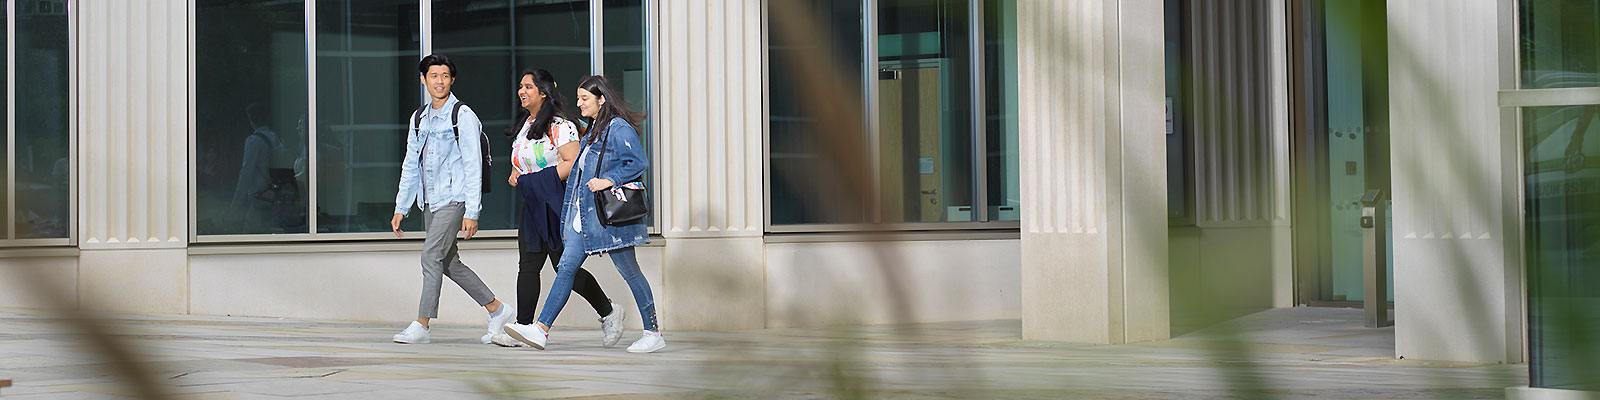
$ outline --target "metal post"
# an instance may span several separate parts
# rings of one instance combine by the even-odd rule
[[[1371,188],[1361,199],[1363,209],[1360,224],[1363,233],[1364,293],[1365,326],[1369,328],[1379,328],[1393,325],[1389,319],[1387,295],[1388,287],[1387,277],[1386,202],[1384,191]]]

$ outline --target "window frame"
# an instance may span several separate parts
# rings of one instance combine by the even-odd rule
[[[201,234],[198,230],[198,213],[196,199],[196,118],[195,85],[191,80],[189,88],[190,95],[188,133],[188,236],[190,244],[235,244],[297,242],[364,241],[422,241],[422,234],[398,239],[389,232],[357,232],[319,233],[316,209],[318,202],[318,164],[317,145],[307,148],[307,232],[278,234]],[[305,18],[304,25],[307,78],[306,83],[307,108],[306,117],[309,121],[317,121],[317,0],[302,0]],[[659,0],[640,0],[644,17],[645,69],[648,91],[646,102],[654,106],[658,104],[656,66],[654,21],[659,11]],[[601,74],[604,63],[604,0],[590,0],[590,74]],[[433,0],[417,0],[419,7],[419,59],[433,51]],[[188,0],[188,27],[189,69],[195,69],[195,44],[196,0]],[[481,230],[474,238],[516,238],[517,229]],[[317,143],[318,128],[315,123],[308,123],[306,129],[306,143]],[[648,233],[659,235],[659,213],[651,213]],[[656,143],[647,143],[652,157],[661,157]],[[644,122],[649,132],[656,133],[655,121],[652,117]],[[660,177],[658,163],[651,163],[650,176]],[[652,203],[656,210],[661,210],[661,196],[652,196]],[[419,84],[417,91],[426,94]]]
[[[72,2],[65,2],[67,17],[67,44],[68,58],[66,66],[67,80],[68,122],[66,128],[68,139],[68,201],[67,236],[56,238],[16,238],[16,103],[17,38],[16,31],[18,11],[16,1],[8,1],[4,3],[5,13],[5,60],[8,66],[5,76],[7,83],[3,94],[8,99],[4,110],[6,129],[3,140],[7,143],[3,161],[6,165],[5,196],[6,227],[0,234],[0,249],[14,248],[75,246],[78,242],[78,205],[79,161],[78,144],[79,111],[78,81],[71,75],[78,70],[77,38],[78,14]]]
[[[867,221],[862,223],[817,223],[775,224],[772,219],[773,151],[771,147],[771,79],[770,75],[771,25],[770,8],[763,1],[761,62],[764,79],[762,87],[762,118],[764,125],[764,188],[763,221],[766,233],[801,233],[947,231],[967,230],[971,231],[992,230],[1020,231],[1021,221],[997,221],[989,214],[987,148],[987,88],[984,84],[988,71],[986,67],[985,16],[987,2],[996,0],[969,0],[968,7],[968,81],[971,106],[968,111],[972,145],[968,160],[972,164],[973,221],[911,222],[884,222],[877,197],[882,190],[881,170],[870,170],[873,186],[865,201]],[[878,34],[879,0],[861,0],[862,22],[862,62],[860,66],[863,81],[861,98],[866,106],[864,131],[870,165],[881,165],[876,145],[880,133],[878,125],[881,115],[877,107],[879,95],[876,83],[879,69]]]

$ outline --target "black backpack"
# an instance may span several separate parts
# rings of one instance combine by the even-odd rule
[[[491,172],[492,162],[487,135],[480,130],[481,193],[490,193],[492,188]],[[451,113],[451,122],[454,133],[454,138],[459,142],[459,114],[460,110],[465,104],[458,101],[454,106]],[[420,130],[420,123],[425,111],[429,108],[427,104],[415,111],[413,117],[412,129]]]

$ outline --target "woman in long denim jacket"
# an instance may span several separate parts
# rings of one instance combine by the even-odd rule
[[[557,274],[540,315],[533,325],[507,324],[504,329],[507,334],[535,348],[544,349],[550,327],[569,298],[575,273],[589,255],[604,252],[610,254],[613,263],[629,285],[643,321],[644,335],[628,348],[628,352],[647,353],[664,349],[665,343],[658,328],[652,292],[640,269],[633,247],[649,242],[643,218],[637,223],[619,226],[600,224],[594,201],[595,193],[619,185],[638,185],[649,163],[633,123],[643,118],[627,108],[606,79],[600,76],[589,76],[581,82],[577,91],[577,102],[582,115],[596,121],[582,140],[583,148],[569,179],[562,220],[562,235],[566,250],[561,258]]]

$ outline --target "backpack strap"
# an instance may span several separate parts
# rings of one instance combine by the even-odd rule
[[[457,141],[459,141],[459,113],[461,109],[465,104],[459,101],[453,106],[451,114],[451,119],[452,129],[454,134]]]
[[[413,115],[412,124],[410,129],[415,132],[420,132],[420,125],[423,115],[425,115],[425,112],[428,107],[427,105],[423,105],[423,106],[416,110]]]

